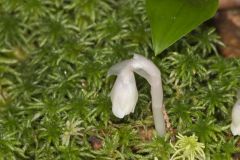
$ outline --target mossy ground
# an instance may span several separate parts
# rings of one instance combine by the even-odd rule
[[[231,110],[236,98],[236,92],[240,85],[240,59],[225,59],[218,54],[216,48],[220,43],[219,39],[214,30],[207,25],[202,26],[189,34],[158,56],[154,56],[151,45],[150,29],[145,10],[143,0],[100,0],[43,0],[6,0],[0,0],[0,141],[0,159],[34,159],[38,160],[63,159],[152,159],[156,158],[168,160],[176,151],[171,147],[170,143],[174,146],[176,141],[175,137],[179,133],[186,136],[196,135],[205,146],[204,151],[208,159],[231,159],[232,154],[237,152],[238,138],[232,136],[229,127],[231,120]],[[135,53],[142,54],[149,58],[160,68],[162,74],[164,93],[164,102],[172,127],[164,139],[157,137],[153,128],[151,108],[150,88],[146,81],[137,76],[137,83],[139,91],[139,99],[135,113],[128,116],[121,120],[114,117],[111,111],[111,103],[108,95],[114,82],[114,78],[106,78],[108,68],[117,62],[131,57]]]

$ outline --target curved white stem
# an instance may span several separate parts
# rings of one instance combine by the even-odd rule
[[[161,74],[159,70],[154,63],[142,56],[135,54],[132,61],[132,67],[134,68],[133,71],[135,72],[146,79],[149,83],[151,86],[152,107],[154,122],[157,133],[161,136],[162,136],[166,133],[165,124],[163,113],[163,91],[162,87]]]
[[[135,107],[137,98],[136,97],[137,94],[135,88],[136,84],[132,81],[135,81],[133,74],[130,72],[135,72],[147,80],[151,87],[152,107],[155,127],[157,132],[161,137],[166,133],[165,127],[165,123],[163,115],[163,93],[162,86],[161,75],[159,70],[154,63],[144,57],[140,55],[135,54],[133,59],[123,61],[113,66],[109,69],[108,76],[113,75],[118,75],[118,77],[111,92],[111,97],[113,105],[113,111],[114,115],[120,118],[130,113],[130,111],[133,112]],[[134,97],[131,103],[130,97]],[[118,109],[115,108],[118,107]]]
[[[120,73],[123,69],[127,68],[131,69],[129,68],[131,60],[125,60],[123,61],[118,63],[112,66],[108,71],[108,75],[106,76],[116,75],[120,74]]]

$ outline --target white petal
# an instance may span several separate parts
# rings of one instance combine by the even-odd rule
[[[232,112],[232,117],[231,130],[234,136],[235,135],[240,135],[240,100],[238,100],[234,106]]]
[[[129,114],[134,111],[137,101],[138,97],[138,93],[137,89],[134,75],[132,71],[127,68],[125,69],[124,69],[119,73],[115,83],[112,89],[111,94],[112,106],[112,110],[114,115],[119,118],[123,118],[124,116]]]

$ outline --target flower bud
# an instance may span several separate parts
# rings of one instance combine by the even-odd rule
[[[138,97],[138,93],[135,80],[134,73],[129,69],[131,68],[126,66],[126,64],[124,69],[124,66],[123,66],[118,74],[117,73],[117,78],[110,94],[112,103],[112,110],[114,115],[119,118],[123,118],[124,116],[129,114],[134,111],[137,101]]]

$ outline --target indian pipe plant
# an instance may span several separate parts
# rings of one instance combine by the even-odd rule
[[[56,0],[0,0],[0,148],[0,160],[7,160],[24,159],[49,160],[110,159],[152,159],[156,160],[199,159],[227,160],[237,156],[239,151],[239,134],[238,126],[239,118],[235,116],[239,111],[239,105],[237,99],[237,91],[240,85],[240,59],[224,59],[218,52],[217,47],[223,44],[211,23],[199,25],[214,15],[218,4],[217,0],[160,0]],[[112,111],[111,99],[109,95],[114,83],[114,77],[107,77],[108,69],[115,64],[124,60],[132,58],[135,53],[154,64],[161,72],[161,77],[163,92],[163,116],[166,126],[166,132],[160,136],[155,129],[151,107],[151,87],[145,79],[135,74],[138,97],[134,112],[122,118],[115,117]],[[124,91],[116,93],[122,96]]]

